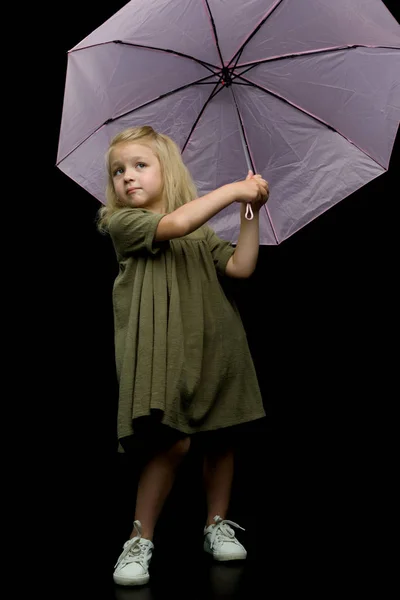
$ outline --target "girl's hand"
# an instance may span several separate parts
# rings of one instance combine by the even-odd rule
[[[269,194],[269,189],[268,182],[262,178],[262,176],[258,174],[254,175],[250,169],[245,180],[243,181],[236,182],[232,184],[235,188],[236,201],[243,203],[250,203],[255,210],[259,210],[263,204],[267,202]]]
[[[269,185],[267,181],[263,179],[261,175],[258,174],[254,175],[250,169],[249,171],[246,180],[253,178],[257,179],[261,183],[263,192],[264,192],[261,197],[252,204],[252,209],[258,211],[266,203],[269,197]]]

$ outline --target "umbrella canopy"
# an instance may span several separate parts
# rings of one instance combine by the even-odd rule
[[[249,168],[263,176],[270,184],[270,199],[260,212],[260,244],[280,243],[332,206],[387,170],[400,118],[400,26],[380,0],[213,0],[132,0],[69,52],[57,164],[60,169],[101,202],[105,202],[106,174],[104,156],[113,136],[127,127],[150,125],[159,132],[169,135],[178,145],[201,196],[226,183],[245,178]],[[237,206],[232,205],[212,219],[211,225],[221,237],[235,243],[238,239],[240,220]]]

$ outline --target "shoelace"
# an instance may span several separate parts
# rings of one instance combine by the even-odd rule
[[[144,544],[141,538],[142,532],[141,525],[140,521],[135,521],[134,525],[138,534],[138,535],[131,539],[125,542],[123,551],[119,557],[114,567],[115,568],[119,565],[123,566],[129,563],[133,562],[137,562],[142,566],[145,571],[146,567],[145,560],[145,555],[147,552],[147,544]]]
[[[233,530],[230,525],[241,530],[245,531],[245,529],[233,522],[229,520],[223,520],[220,516],[214,517],[215,525],[212,530],[210,544],[211,550],[216,542],[220,542],[227,541],[235,543],[239,543],[235,536],[235,532]]]

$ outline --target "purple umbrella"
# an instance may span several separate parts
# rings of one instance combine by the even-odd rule
[[[260,244],[278,244],[335,204],[387,170],[400,118],[400,26],[380,0],[220,0],[132,0],[69,52],[57,166],[101,202],[105,202],[106,177],[104,156],[111,138],[124,128],[147,124],[171,137],[178,145],[201,195],[227,183],[245,178],[249,168],[263,176],[270,184],[270,199],[260,215]],[[232,205],[212,219],[211,225],[222,238],[237,242],[240,223],[238,207]]]

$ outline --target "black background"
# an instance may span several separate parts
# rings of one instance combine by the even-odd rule
[[[397,137],[389,171],[338,204],[278,247],[261,246],[257,270],[251,279],[231,284],[242,314],[268,416],[239,455],[231,518],[247,528],[247,545],[277,570],[283,556],[292,569],[308,547],[314,560],[320,561],[328,540],[340,546],[341,560],[348,559],[379,527],[373,520],[376,502],[390,496],[391,417],[399,387],[390,381],[397,368],[392,348],[397,342],[394,313],[397,264],[394,239],[391,235],[398,195],[399,141]],[[46,425],[42,439],[45,477],[49,491],[42,505],[53,515],[57,538],[74,546],[73,559],[69,553],[69,578],[83,571],[89,548],[96,548],[96,564],[107,578],[131,527],[134,506],[136,475],[116,451],[117,384],[115,380],[111,292],[117,266],[111,241],[96,232],[94,221],[99,203],[55,167],[67,61],[67,51],[118,10],[126,2],[88,3],[74,0],[51,14],[53,26],[43,57],[46,152],[41,161],[50,185],[44,199],[47,218],[36,223],[36,234],[40,241],[39,262],[43,267],[44,290],[42,308],[50,327],[46,356],[45,385],[50,394],[43,413]],[[196,531],[203,526],[204,512],[198,457],[190,457],[160,519],[158,536],[171,535],[178,530]],[[385,2],[398,19],[397,2]]]

